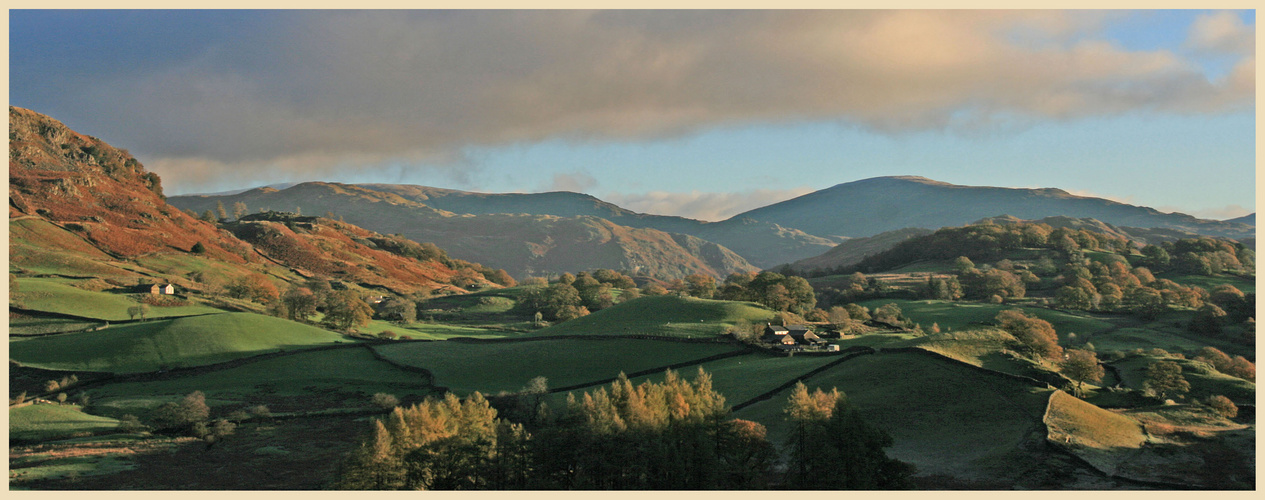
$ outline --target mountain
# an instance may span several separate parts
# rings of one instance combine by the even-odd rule
[[[1034,220],[1052,216],[1094,219],[1120,227],[1161,228],[1235,239],[1254,237],[1254,226],[1237,222],[1205,220],[1178,213],[1165,214],[1151,208],[1130,205],[1099,198],[1076,196],[1059,189],[1048,188],[1040,189],[962,186],[912,176],[874,178],[841,184],[792,199],[739,214],[734,218],[748,218],[794,228],[822,237],[863,237],[908,227],[936,228],[963,225],[979,219],[1004,214],[1027,220]]]
[[[792,269],[802,272],[817,269],[830,269],[849,266],[858,263],[868,255],[876,254],[891,248],[897,244],[910,238],[931,234],[933,230],[918,228],[906,228],[900,230],[885,232],[874,236],[849,239],[821,255],[796,261],[788,265]]]
[[[1255,212],[1241,217],[1227,220],[1224,222],[1240,223],[1255,226]]]
[[[259,260],[251,255],[249,246],[222,232],[213,225],[195,219],[165,203],[159,176],[148,171],[126,151],[112,147],[99,139],[75,132],[57,120],[29,110],[10,106],[10,159],[9,170],[10,220],[31,217],[43,219],[71,232],[105,253],[118,258],[127,258],[162,251],[188,252],[196,243],[202,242],[208,257],[237,264]]]
[[[479,265],[448,260],[441,250],[414,249],[418,244],[391,238],[348,224],[315,217],[245,221],[219,225],[194,218],[165,201],[159,176],[148,171],[126,151],[72,130],[49,116],[10,106],[10,268],[24,274],[111,279],[119,283],[169,281],[183,288],[201,289],[202,285],[191,277],[211,274],[225,282],[250,270],[294,280],[313,277],[341,280],[371,288],[399,293],[441,288],[459,293],[463,290],[452,283],[489,285]]]
[[[616,269],[662,279],[680,278],[696,273],[722,277],[734,272],[747,272],[757,269],[740,256],[720,245],[692,236],[649,228],[631,228],[597,217],[584,215],[568,217],[514,213],[460,214],[435,208],[398,194],[365,186],[330,183],[308,182],[282,190],[260,188],[229,196],[191,196],[171,197],[174,205],[197,212],[214,208],[218,202],[229,208],[241,202],[251,209],[297,210],[306,213],[331,213],[352,224],[386,234],[398,234],[417,242],[434,242],[456,258],[479,262],[509,271],[516,278],[600,268]]]
[[[585,194],[568,192],[524,193],[479,193],[412,185],[360,184],[365,188],[395,195],[441,210],[462,214],[486,215],[493,214],[523,214],[565,217],[589,216],[598,217],[626,227],[655,229],[666,232],[686,234],[719,244],[738,254],[755,266],[764,268],[821,253],[836,245],[840,240],[820,237],[789,227],[751,219],[735,218],[719,222],[710,222],[680,217],[637,213]]]

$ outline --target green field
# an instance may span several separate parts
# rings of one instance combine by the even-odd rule
[[[1107,331],[1115,327],[1111,322],[1083,314],[1032,307],[1021,307],[1004,304],[989,304],[932,300],[873,299],[857,303],[872,310],[889,303],[896,303],[905,316],[927,328],[934,323],[939,325],[941,329],[959,330],[965,328],[982,326],[977,323],[993,323],[997,315],[1004,310],[1019,308],[1024,310],[1026,314],[1038,317],[1051,323],[1059,335],[1061,340],[1065,340],[1068,333],[1075,333],[1079,336]]]
[[[109,321],[122,321],[129,320],[128,309],[139,304],[127,295],[103,292],[94,292],[73,287],[57,280],[34,278],[19,278],[20,298],[25,309],[63,314]],[[150,307],[147,317],[152,318],[186,316],[224,312],[218,309],[200,305],[172,307]]]
[[[917,465],[920,475],[944,474],[969,479],[985,479],[1003,482],[1017,479],[1027,469],[1037,465],[1025,449],[1026,443],[1043,436],[1041,420],[1050,390],[1035,388],[1003,377],[985,374],[928,356],[909,353],[882,353],[854,358],[811,379],[806,383],[810,388],[840,389],[868,421],[888,431],[894,438],[894,446],[887,450],[890,456]],[[784,442],[787,430],[782,411],[790,391],[784,391],[771,399],[736,412],[735,417],[758,421],[768,426],[771,439],[778,443]]]
[[[1164,273],[1156,278],[1166,278],[1183,285],[1192,286],[1199,286],[1211,292],[1215,287],[1223,284],[1227,284],[1231,285],[1245,293],[1255,293],[1255,284],[1253,280],[1245,279],[1229,275],[1206,276],[1194,275],[1179,275],[1172,273]]]
[[[773,313],[752,303],[711,300],[666,295],[643,297],[598,311],[592,314],[540,330],[536,335],[626,335],[630,334],[678,337],[713,337],[726,332],[736,322],[743,320],[753,323],[762,323],[772,319]]]
[[[547,377],[550,387],[561,387],[616,377],[621,372],[629,373],[702,358],[740,349],[731,344],[708,344],[650,340],[614,339],[603,340],[567,339],[554,339],[524,342],[470,343],[449,342],[409,343],[375,346],[376,350],[385,358],[401,364],[425,368],[434,375],[436,385],[446,387],[460,395],[476,391],[491,395],[503,391],[516,392],[537,376]]]
[[[113,259],[76,235],[39,218],[26,218],[9,221],[10,269],[22,269],[31,273],[91,277],[133,277],[132,273],[106,263]]]
[[[510,334],[504,332],[473,327],[435,323],[416,322],[405,326],[398,325],[390,322],[378,320],[373,320],[367,325],[359,328],[359,332],[377,335],[384,331],[392,331],[400,337],[407,336],[413,339],[436,340],[444,340],[456,337],[481,338],[501,338]]]
[[[102,326],[105,322],[76,320],[77,319],[55,318],[15,317],[11,313],[9,325],[9,334],[41,334],[84,330],[95,327]]]
[[[118,420],[84,413],[74,406],[70,405],[42,404],[33,404],[9,410],[9,434],[11,439],[32,440],[48,440],[71,437],[77,434],[106,432],[117,428]]]
[[[334,343],[345,340],[342,336],[325,330],[277,318],[247,313],[224,313],[219,314],[143,322],[111,327],[105,330],[36,338],[10,344],[10,358],[28,366],[46,369],[96,371],[120,373],[145,372],[168,368],[204,365],[279,350]]]
[[[90,390],[94,407],[102,413],[117,416],[127,413],[142,415],[147,409],[197,390],[204,391],[210,406],[230,411],[257,404],[267,405],[274,412],[307,411],[341,408],[358,408],[368,406],[372,395],[381,391],[403,398],[407,396],[422,397],[433,394],[429,379],[422,374],[409,372],[377,359],[364,347],[298,353],[251,363],[227,369],[153,382],[134,382],[110,384]]]
[[[1171,358],[1159,358],[1148,355],[1131,355],[1111,364],[1121,371],[1124,385],[1139,391],[1143,389],[1146,368],[1152,363],[1160,361],[1174,361],[1182,367],[1182,375],[1192,387],[1185,397],[1202,399],[1214,395],[1223,395],[1240,404],[1255,401],[1255,383],[1207,369],[1205,364],[1191,360]],[[1170,399],[1178,399],[1171,395]]]

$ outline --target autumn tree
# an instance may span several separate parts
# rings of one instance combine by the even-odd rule
[[[373,314],[373,310],[356,292],[349,290],[342,290],[331,295],[325,316],[321,319],[321,325],[334,330],[348,332],[354,329],[368,324]]]
[[[688,294],[694,297],[706,299],[712,298],[716,290],[716,279],[710,275],[692,274],[685,277]]]
[[[1184,394],[1190,390],[1190,385],[1182,375],[1182,368],[1178,363],[1170,361],[1159,361],[1149,365],[1146,369],[1146,376],[1143,386],[1146,392],[1157,395],[1160,399],[1165,399],[1171,394]]]
[[[1035,354],[1050,359],[1056,359],[1062,355],[1062,349],[1058,344],[1058,339],[1056,331],[1050,323],[1037,317],[1028,317],[1021,309],[1012,309],[1000,312],[995,319],[1000,327],[1012,335]]]
[[[279,298],[279,292],[271,280],[260,274],[251,272],[241,276],[234,280],[226,287],[226,291],[230,297],[249,300],[265,304],[273,302]]]
[[[1061,364],[1062,372],[1069,378],[1077,382],[1076,391],[1079,396],[1083,392],[1083,382],[1100,383],[1106,371],[1100,364],[1095,353],[1091,351],[1076,349],[1068,349],[1065,354],[1065,358]]]
[[[313,316],[317,315],[317,307],[320,301],[310,288],[302,287],[290,287],[281,298],[280,303],[284,305],[284,309],[287,318],[293,321],[307,322]]]
[[[227,219],[227,213],[223,204],[222,201],[217,200],[216,205],[215,211],[215,215],[220,219]]]
[[[409,324],[414,322],[417,316],[416,309],[416,305],[413,301],[397,297],[387,300],[380,308],[379,313],[382,318],[402,324]]]
[[[246,203],[239,201],[233,204],[233,215],[234,219],[240,220],[241,218],[249,213]]]
[[[799,383],[793,388],[784,411],[792,427],[788,439],[789,459],[786,482],[792,489],[847,489],[868,490],[909,488],[914,467],[887,456],[883,449],[891,446],[893,441],[889,434],[865,421],[848,401],[845,395],[833,388],[829,393],[818,389],[810,393],[804,384]]]

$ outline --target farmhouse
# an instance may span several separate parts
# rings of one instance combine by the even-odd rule
[[[763,342],[770,343],[782,346],[804,346],[824,344],[826,342],[809,330],[807,326],[801,325],[794,325],[778,326],[767,324],[761,339]]]
[[[155,295],[175,295],[175,290],[174,285],[167,283],[165,284],[153,284],[149,286],[139,286],[137,290],[138,293],[149,293]]]

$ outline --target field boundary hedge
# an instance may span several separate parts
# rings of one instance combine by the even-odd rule
[[[756,351],[745,348],[744,349],[722,353],[706,357],[638,371],[624,374],[627,378],[632,378],[660,373],[668,370],[672,370],[701,364],[722,359],[752,354]],[[551,389],[547,392],[552,393],[559,393],[572,391],[589,387],[603,385],[618,380],[618,376],[597,381],[589,382]]]
[[[875,349],[867,346],[853,346],[838,353],[842,358],[832,361],[799,376],[771,390],[736,405],[731,408],[732,411],[737,411],[759,402],[771,399],[778,393],[791,388],[796,384],[820,373],[835,367],[847,361],[863,355],[870,355],[878,353]]]

